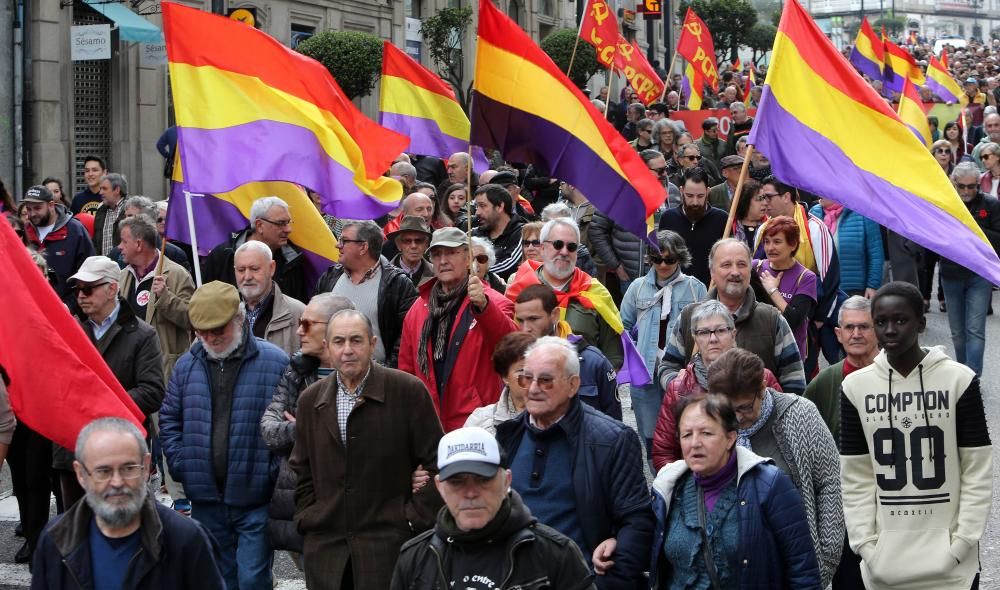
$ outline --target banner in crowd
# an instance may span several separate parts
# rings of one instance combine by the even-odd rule
[[[655,70],[647,60],[644,54],[634,40],[630,42],[619,34],[616,62],[616,68],[623,73],[626,79],[639,96],[641,102],[648,105],[659,100],[664,92],[664,84]]]
[[[910,79],[916,86],[920,87],[926,84],[925,76],[914,58],[909,52],[895,44],[883,35],[885,63],[883,69],[883,84],[886,89],[895,92],[902,92],[905,80]]]
[[[716,117],[719,121],[719,138],[724,141],[728,136],[728,132],[732,123],[730,110],[726,108],[718,109],[706,109],[691,111],[677,111],[669,113],[669,118],[683,123],[686,129],[695,139],[699,139],[703,135],[702,122],[709,117]],[[756,112],[756,108],[748,108],[748,114],[753,117]]]
[[[130,421],[142,430],[143,414],[123,388],[78,322],[50,286],[22,243],[7,222],[0,224],[0,276],[4,276],[4,304],[0,310],[0,362],[10,377],[9,399],[17,420],[48,439],[68,449],[74,449],[79,432],[86,424],[99,417],[119,417]]]
[[[286,181],[309,187],[322,196],[322,210],[337,217],[374,219],[393,209],[403,194],[400,182],[381,175],[409,144],[409,138],[384,128],[365,116],[345,95],[324,65],[288,48],[261,31],[233,20],[165,1],[163,15],[172,90],[178,130],[178,147],[189,192],[218,194],[255,181]]]
[[[910,79],[905,79],[904,88],[898,104],[897,113],[900,119],[917,137],[925,146],[929,147],[933,141],[925,110],[917,89]]]
[[[717,91],[719,77],[714,50],[714,43],[710,32],[704,22],[689,8],[686,14],[678,43],[677,54],[688,62],[682,80],[682,96],[687,99],[686,105],[693,110],[699,109],[703,101],[704,88],[706,84]]]
[[[617,21],[614,12],[605,0],[589,0],[588,4],[581,23],[580,37],[590,44],[595,48],[597,60],[609,69],[615,64],[615,56],[618,49],[619,30]]]
[[[785,5],[755,122],[748,141],[768,157],[775,175],[791,185],[835,201],[1000,285],[1000,259],[958,195],[949,179],[928,150],[868,83],[862,79],[820,30],[797,0],[789,0]],[[841,125],[830,125],[829,113],[838,113]]]
[[[946,103],[952,104],[960,102],[960,98],[962,95],[962,89],[951,75],[945,65],[932,54],[930,57],[926,73],[926,84],[932,91],[937,96]]]
[[[884,45],[869,23],[867,17],[863,17],[849,60],[857,69],[873,80],[881,80],[884,63]]]

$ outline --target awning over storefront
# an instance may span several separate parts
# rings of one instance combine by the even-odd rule
[[[84,2],[96,11],[100,13],[117,25],[120,40],[155,44],[164,42],[162,31],[156,26],[137,14],[121,3],[105,0],[84,0]]]

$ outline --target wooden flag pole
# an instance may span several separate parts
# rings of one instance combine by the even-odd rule
[[[736,187],[734,193],[733,198],[728,215],[727,222],[721,239],[729,238],[738,205],[741,198],[741,193],[744,182],[748,174],[749,165],[754,149],[754,145],[748,145],[747,149],[744,156],[744,160]]]
[[[469,269],[470,277],[473,273],[474,267],[473,268],[474,261],[471,237],[472,225],[472,185],[471,181],[472,177],[472,145],[470,141],[467,157],[467,186],[466,190],[467,208],[467,234]]]
[[[604,119],[607,120],[608,116],[609,108],[611,100],[611,79],[613,71],[614,63],[613,61],[612,64],[608,69],[607,81],[606,85],[609,91],[607,99],[605,102]]]
[[[669,87],[669,83],[671,79],[674,66],[676,62],[678,55],[677,51],[675,50],[668,69],[666,73],[666,78],[664,81],[664,89],[661,95],[660,100],[661,103],[664,102]]]
[[[569,65],[566,72],[567,77],[571,78],[570,74],[575,59],[575,55],[577,51],[582,33],[583,22],[586,17],[585,13],[581,18],[578,28],[578,34],[577,34],[570,60]],[[589,1],[585,8],[589,8]]]

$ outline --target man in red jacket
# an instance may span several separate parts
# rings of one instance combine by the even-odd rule
[[[461,229],[451,227],[435,231],[429,247],[430,259],[435,271],[435,278],[419,287],[420,295],[405,317],[399,351],[398,368],[417,376],[424,382],[432,398],[446,432],[462,427],[473,409],[497,402],[502,386],[499,376],[492,370],[491,355],[500,338],[518,329],[512,319],[513,303],[469,273],[468,237]]]

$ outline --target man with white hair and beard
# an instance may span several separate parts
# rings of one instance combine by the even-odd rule
[[[520,266],[505,294],[508,299],[515,302],[522,289],[538,283],[549,285],[555,291],[560,307],[565,310],[565,319],[574,334],[581,336],[588,344],[601,350],[617,371],[625,361],[620,332],[614,329],[614,324],[621,325],[620,313],[606,288],[595,279],[577,267],[577,254],[580,244],[580,233],[578,225],[570,218],[554,218],[545,223],[541,231],[543,264],[528,260]]]
[[[299,320],[305,307],[303,303],[284,294],[277,283],[273,279],[276,267],[271,249],[262,242],[250,240],[246,242],[236,249],[234,256],[234,268],[237,286],[246,308],[248,326],[255,337],[261,338],[277,346],[289,355],[298,350],[300,343],[296,332]]]
[[[235,286],[214,280],[200,288],[192,296],[188,313],[198,339],[178,361],[168,383],[166,396],[160,413],[161,441],[170,472],[181,483],[192,505],[192,517],[206,526],[220,546],[219,567],[229,590],[272,590],[272,551],[267,535],[268,506],[277,473],[272,467],[272,456],[260,433],[260,421],[290,359],[280,348],[253,336],[245,327],[246,312]]]
[[[212,543],[203,527],[196,521],[183,517],[148,495],[146,483],[152,458],[141,431],[132,423],[120,418],[105,417],[94,420],[81,431],[77,440],[74,468],[79,482],[86,492],[85,499],[54,520],[41,537],[34,557],[32,589],[107,588],[136,588],[143,587],[223,589],[225,585],[214,558]]]
[[[708,261],[713,287],[707,294],[708,299],[719,299],[733,315],[736,327],[736,345],[758,355],[767,367],[778,379],[784,393],[802,393],[806,386],[802,360],[791,329],[776,307],[758,302],[750,285],[751,252],[744,241],[733,238],[717,241],[709,252]],[[694,353],[694,341],[690,318],[698,303],[692,303],[685,307],[660,357],[656,372],[658,380],[665,391],[680,370],[686,367]]]

